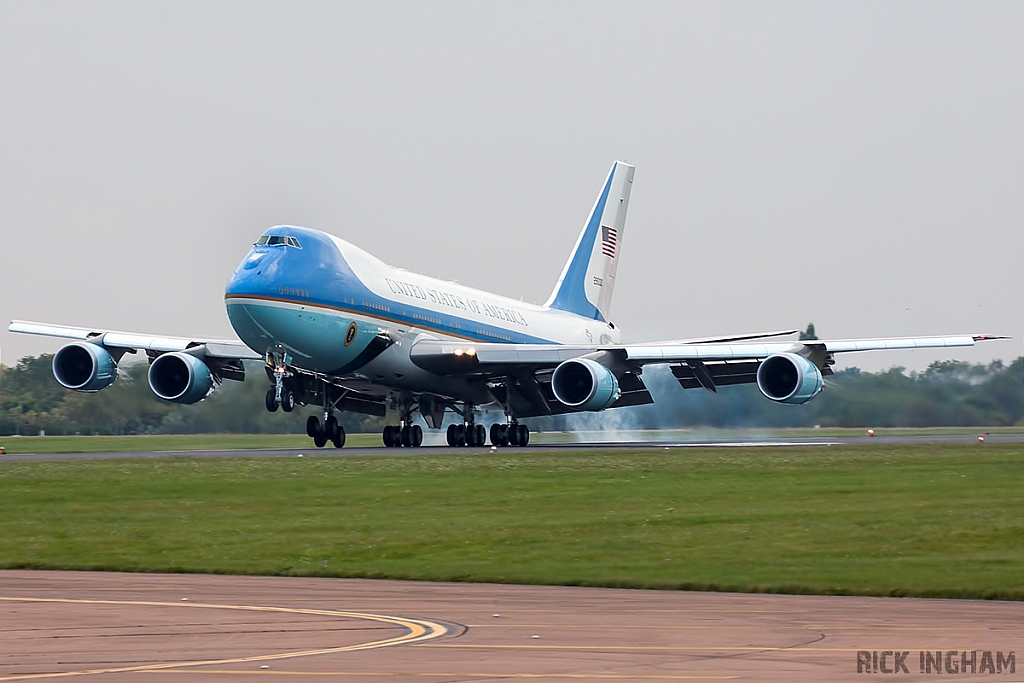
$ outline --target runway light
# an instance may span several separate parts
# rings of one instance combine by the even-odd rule
[[[983,436],[979,436],[978,438],[978,442],[980,443],[984,443],[985,439],[985,437]]]
[[[867,436],[869,437],[873,437],[874,435],[874,430],[872,429],[868,429],[867,432]]]
[[[496,613],[491,616],[494,618],[499,618],[500,616],[501,615]]]
[[[495,451],[497,450],[497,446],[492,445],[491,447],[491,451]]]
[[[539,639],[539,635],[532,635],[532,639]]]
[[[302,455],[304,454],[300,453],[296,456],[300,458],[304,456]]]
[[[188,598],[182,598],[181,601],[183,602],[187,602],[188,600]]]

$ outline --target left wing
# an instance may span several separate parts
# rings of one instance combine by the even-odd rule
[[[782,403],[804,403],[820,391],[822,377],[832,374],[835,353],[876,350],[964,347],[973,346],[977,341],[1008,338],[986,334],[933,337],[721,343],[699,340],[682,343],[656,343],[632,345],[557,345],[454,342],[425,339],[416,342],[409,351],[413,364],[440,375],[476,376],[489,381],[503,403],[510,403],[521,417],[653,403],[640,375],[645,364],[667,364],[683,388],[702,387],[714,393],[721,386],[756,382],[766,398]],[[555,376],[565,362],[587,368],[577,372],[577,380],[591,383],[589,397],[600,396],[599,383],[615,384],[605,405],[597,397],[580,404],[567,403],[559,393]],[[770,361],[760,380],[758,376],[764,361]]]
[[[821,340],[744,343],[708,343],[701,341],[674,344],[656,343],[632,345],[558,345],[454,342],[425,339],[416,342],[409,353],[414,364],[435,374],[452,375],[477,374],[489,375],[527,368],[537,370],[554,367],[566,360],[596,354],[611,356],[617,361],[636,367],[654,363],[667,364],[695,361],[718,362],[762,360],[774,354],[791,353],[806,356],[841,352],[898,349],[969,347],[982,340],[1005,339],[1009,337],[987,335],[962,335],[943,337],[891,338],[848,340]]]

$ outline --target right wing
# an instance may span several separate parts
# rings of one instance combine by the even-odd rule
[[[206,361],[220,379],[244,380],[244,369],[241,360],[263,360],[262,356],[252,351],[239,340],[171,337],[88,328],[61,326],[35,322],[16,320],[9,324],[9,332],[63,338],[99,344],[113,353],[118,361],[123,353],[134,353],[140,350],[145,351],[150,361],[165,353],[186,351]]]

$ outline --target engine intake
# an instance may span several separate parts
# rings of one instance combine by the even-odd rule
[[[821,391],[823,384],[821,372],[812,362],[801,356],[790,353],[782,353],[770,356],[763,361],[758,368],[756,376],[757,386],[764,396],[775,402],[790,404],[805,404]]]
[[[587,411],[599,411],[610,407],[620,396],[619,384],[614,374],[605,366],[595,360],[582,358],[566,360],[557,366],[552,374],[551,387],[556,399],[567,406]]]
[[[213,391],[214,381],[210,369],[203,361],[191,355],[179,352],[172,352],[161,355],[152,362],[148,374],[148,382],[155,395],[166,401],[183,404],[194,404],[206,398]]]
[[[117,376],[117,363],[105,348],[97,344],[81,342],[75,342],[62,347],[54,356],[52,363],[52,369],[54,376],[61,385],[69,389],[82,392],[97,392],[107,387],[114,382]]]

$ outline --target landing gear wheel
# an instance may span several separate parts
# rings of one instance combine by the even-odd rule
[[[475,437],[475,446],[485,446],[487,442],[487,432],[485,427],[481,424],[474,425]]]
[[[315,416],[308,416],[306,423],[306,433],[310,438],[314,438],[316,434],[320,429],[319,419]]]
[[[456,425],[455,434],[456,435],[455,444],[457,446],[463,446],[467,445],[467,430],[465,425]]]
[[[450,424],[447,429],[446,438],[447,444],[451,447],[456,447],[458,442],[457,437],[457,424]]]
[[[422,428],[418,425],[412,425],[410,432],[410,443],[412,447],[420,447],[422,443],[423,439],[423,432]]]
[[[490,437],[490,441],[493,446],[501,446],[501,429],[502,425],[498,423],[491,424],[489,435]]]
[[[526,446],[529,444],[530,434],[529,428],[524,424],[516,425],[518,433],[518,441],[520,446]]]
[[[278,409],[278,405],[276,399],[275,393],[275,389],[272,388],[267,391],[265,402],[266,407],[269,412],[274,412]]]
[[[401,427],[400,436],[401,442],[401,446],[406,447],[410,447],[411,443],[410,438],[410,425],[406,425]]]
[[[331,437],[331,440],[335,448],[343,448],[346,440],[346,433],[343,426],[338,423]]]
[[[327,440],[327,436],[322,429],[318,429],[316,434],[313,437],[314,443],[317,448],[323,448],[326,444]]]
[[[395,435],[396,428],[389,425],[384,427],[383,432],[383,440],[385,447],[390,448],[395,447],[397,444],[396,433]]]
[[[295,405],[295,398],[293,393],[288,390],[283,390],[281,394],[281,407],[286,412],[293,412]]]
[[[519,441],[519,430],[517,424],[514,423],[507,426],[507,443],[511,446],[517,446],[521,445]]]

